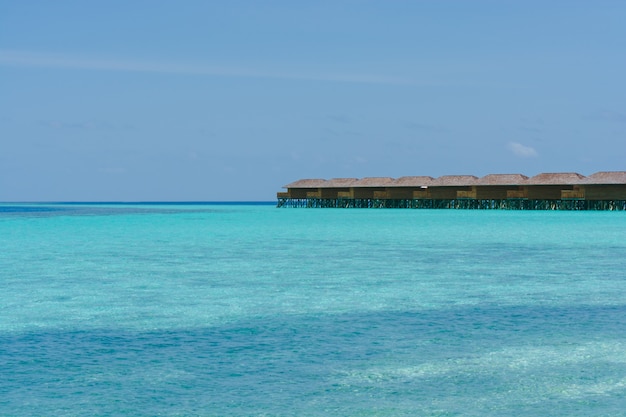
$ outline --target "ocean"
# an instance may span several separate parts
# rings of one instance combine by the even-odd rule
[[[11,204],[0,204],[0,416],[461,416],[625,416],[626,410],[626,212],[513,211],[377,209],[280,209],[264,204]]]

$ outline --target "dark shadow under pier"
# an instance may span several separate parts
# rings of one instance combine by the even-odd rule
[[[277,207],[301,208],[400,208],[423,209],[462,209],[495,210],[573,210],[620,211],[626,210],[626,200],[593,200],[571,199],[558,200],[514,199],[351,199],[339,198],[333,199],[311,198],[278,198]]]

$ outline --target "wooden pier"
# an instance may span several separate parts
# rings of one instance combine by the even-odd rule
[[[380,208],[518,210],[593,210],[626,211],[626,171],[613,172],[599,172],[588,177],[575,173],[545,173],[530,178],[519,174],[492,174],[481,178],[467,175],[438,177],[367,178],[360,179],[346,178],[328,180],[312,179],[300,180],[284,186],[288,191],[277,193],[278,207],[333,208]]]

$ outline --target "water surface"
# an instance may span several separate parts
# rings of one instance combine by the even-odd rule
[[[219,416],[230,415],[317,416],[462,416],[621,416],[626,405],[626,213],[422,210],[278,209],[268,205],[208,204],[1,204],[0,219],[0,414],[18,416],[48,415]]]

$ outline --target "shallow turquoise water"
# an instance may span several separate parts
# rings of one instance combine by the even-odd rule
[[[0,415],[265,416],[503,416],[623,416],[626,404],[626,214],[614,212],[553,212],[422,210],[279,209],[265,205],[3,205],[0,213]]]

